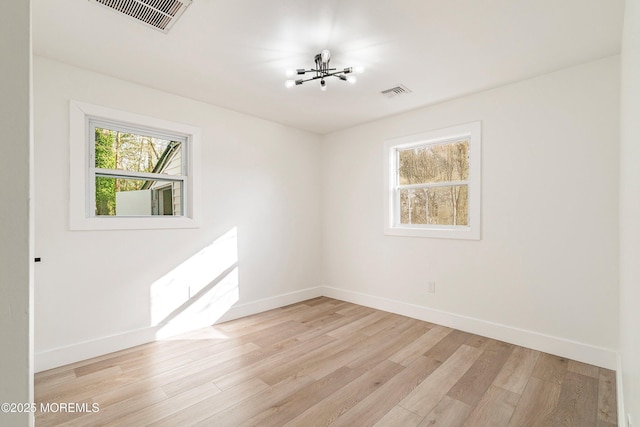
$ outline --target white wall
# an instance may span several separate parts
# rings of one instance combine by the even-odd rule
[[[635,426],[640,422],[640,266],[638,259],[640,248],[640,91],[640,2],[636,0],[626,0],[622,55],[620,181],[620,347],[625,409],[632,417]]]
[[[614,368],[618,343],[618,173],[619,57],[612,57],[388,118],[326,136],[323,142],[323,285],[336,289],[332,294],[405,312],[423,313],[425,317],[452,325]],[[478,120],[482,120],[482,241],[471,241],[383,236],[383,140]],[[436,294],[426,293],[428,280],[436,281]]]
[[[43,258],[36,271],[36,368],[44,369],[153,339],[155,330],[151,326],[150,286],[160,278],[237,226],[239,300],[236,305],[245,308],[241,315],[252,311],[251,302],[263,309],[284,304],[313,294],[303,290],[318,287],[320,279],[320,138],[315,135],[41,58],[36,57],[34,62],[36,194],[36,253]],[[202,128],[202,225],[200,229],[131,231],[69,231],[69,103],[70,99],[195,126]]]
[[[33,219],[31,201],[33,195],[31,173],[32,166],[31,97],[31,46],[30,1],[4,3],[0,19],[0,115],[0,127],[3,136],[0,160],[0,199],[2,206],[0,217],[0,341],[2,348],[0,352],[0,402],[18,403],[33,402],[33,344],[31,336],[33,314],[32,307],[32,233]],[[33,416],[29,413],[0,413],[0,425],[33,425]]]

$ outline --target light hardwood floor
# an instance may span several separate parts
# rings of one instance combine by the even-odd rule
[[[36,426],[144,426],[348,426],[518,426],[615,427],[616,423],[615,372],[601,368],[437,325],[332,299],[321,297],[193,332],[173,339],[155,342],[36,374],[35,391],[37,405],[67,402],[99,406],[99,412],[36,412]]]

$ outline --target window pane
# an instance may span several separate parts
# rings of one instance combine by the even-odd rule
[[[427,206],[426,202],[427,198],[427,189],[404,189],[400,191],[400,199],[401,221],[402,224],[427,224]]]
[[[469,145],[468,140],[461,140],[444,144],[422,146],[398,151],[399,163],[399,181],[400,185],[433,183],[468,180],[469,172]]]
[[[448,225],[468,225],[468,185],[462,185],[460,186],[446,186],[429,188],[428,193],[429,204],[428,208],[429,224]]]
[[[468,225],[468,185],[459,185],[457,186],[451,186],[431,187],[427,189],[400,189],[400,220],[402,224],[464,225]]]
[[[172,175],[182,175],[182,143],[136,134],[128,133],[96,127],[95,132],[95,167],[107,169],[128,171],[149,172]]]
[[[178,216],[182,215],[182,183],[163,180],[152,181],[135,179],[97,176],[95,180],[96,190],[96,199],[95,216],[140,216],[165,215]]]

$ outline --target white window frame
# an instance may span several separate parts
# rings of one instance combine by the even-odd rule
[[[389,139],[384,142],[384,174],[385,178],[384,189],[384,231],[385,235],[399,236],[462,239],[477,240],[481,239],[481,121],[469,123],[398,138]],[[453,183],[468,185],[468,225],[440,225],[400,224],[400,207],[398,165],[398,151],[412,148],[453,142],[463,138],[467,139],[469,143],[469,176],[467,181]]]
[[[70,100],[70,230],[166,229],[195,228],[200,227],[200,155],[201,131],[197,127],[80,102]],[[93,121],[103,123],[113,123],[116,127],[142,131],[153,130],[153,136],[179,136],[183,144],[183,174],[179,179],[184,181],[183,198],[183,214],[179,216],[166,216],[156,215],[139,217],[111,216],[95,216],[95,181],[94,142]],[[175,177],[162,175],[162,180],[171,180]],[[130,175],[136,173],[123,171],[122,175]]]

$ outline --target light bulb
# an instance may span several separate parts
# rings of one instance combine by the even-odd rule
[[[285,83],[285,87],[290,88],[294,86],[296,84],[294,80],[286,80]]]
[[[356,83],[357,81],[357,80],[356,76],[352,75],[348,75],[350,76],[347,76],[347,81],[352,84]]]
[[[320,87],[322,91],[326,91],[327,90],[327,86],[325,81],[323,80],[321,80],[321,87]]]
[[[365,70],[365,68],[361,66],[352,67],[354,72],[359,74],[364,72]]]
[[[329,50],[326,49],[321,52],[321,59],[323,63],[328,63],[330,59],[331,55],[331,54]]]
[[[286,71],[286,75],[287,77],[291,77],[295,75],[295,70],[291,69],[287,69]]]

